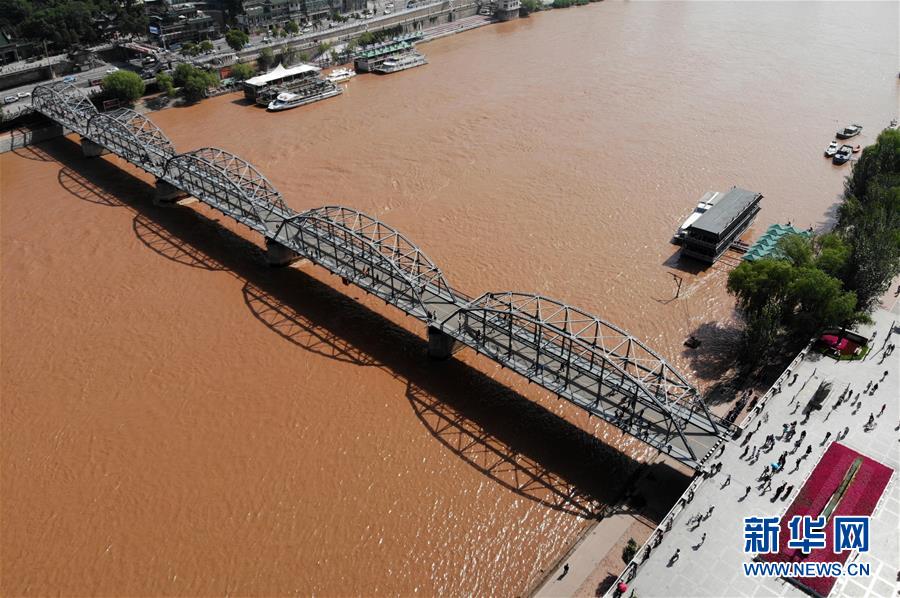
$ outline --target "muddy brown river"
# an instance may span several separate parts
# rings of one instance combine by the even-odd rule
[[[656,458],[652,451],[468,351],[437,364],[425,358],[422,326],[308,264],[278,271],[265,266],[258,237],[202,205],[165,209],[152,206],[152,180],[113,157],[84,160],[74,139],[62,139],[0,156],[2,298],[2,595],[515,595],[526,592],[604,505],[614,502],[637,463]],[[341,203],[382,218],[414,240],[444,271],[451,284],[470,294],[506,290],[536,292],[579,306],[625,328],[651,345],[703,389],[714,383],[733,332],[733,304],[723,289],[733,258],[706,270],[678,262],[668,238],[704,192],[738,185],[764,194],[763,208],[748,239],[775,222],[826,227],[849,167],[835,167],[821,155],[836,129],[853,121],[864,124],[864,146],[898,113],[897,3],[604,2],[495,25],[421,46],[431,64],[392,76],[357,76],[340,97],[282,113],[269,114],[229,95],[151,115],[181,151],[207,146],[226,148],[260,167],[296,210]],[[681,344],[690,332],[705,340],[702,351],[688,352]],[[678,299],[672,273],[685,281]]]

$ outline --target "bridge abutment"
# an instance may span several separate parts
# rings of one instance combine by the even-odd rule
[[[163,180],[157,179],[155,188],[154,205],[166,207],[174,205],[180,200],[189,196],[186,192]]]
[[[83,153],[83,156],[88,158],[101,156],[109,151],[101,145],[85,137],[81,137],[81,145]]]
[[[433,359],[444,360],[450,358],[454,352],[457,346],[456,340],[436,327],[428,326],[428,343],[427,356]]]
[[[287,266],[301,258],[299,254],[285,246],[277,242],[267,238],[266,241],[266,254],[268,265],[275,267],[280,267]]]

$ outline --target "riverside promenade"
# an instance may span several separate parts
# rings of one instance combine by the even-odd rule
[[[721,463],[721,471],[698,486],[692,498],[639,569],[623,596],[666,597],[735,596],[807,596],[803,591],[780,578],[745,577],[741,565],[751,557],[743,553],[743,516],[782,516],[830,444],[847,429],[841,443],[895,470],[872,516],[869,553],[851,555],[847,562],[871,563],[871,577],[839,577],[830,596],[889,596],[897,594],[900,557],[900,486],[897,479],[900,466],[900,382],[900,352],[886,357],[883,349],[888,343],[900,344],[900,302],[891,295],[873,315],[873,323],[858,330],[872,338],[870,354],[862,361],[840,361],[811,352],[793,368],[797,381],[770,398],[764,409],[750,420],[741,439],[729,443],[709,465]],[[793,442],[776,441],[774,449],[756,462],[740,457],[747,447],[759,446],[769,433],[779,438],[785,425],[797,420],[797,437],[805,430],[807,435],[799,450],[788,456],[784,470],[772,478],[773,489],[786,481],[793,491],[773,501],[773,490],[761,495],[758,480],[766,463],[776,460],[781,452],[793,450]],[[834,385],[821,410],[813,411],[805,424],[802,410],[822,381],[831,381]],[[874,394],[861,394],[862,406],[854,409],[850,400],[834,408],[840,395],[848,385],[854,395],[863,391],[869,381],[879,384]],[[712,509],[712,514],[697,525],[688,525],[693,516],[706,514]],[[864,427],[871,415],[876,416],[874,428],[867,432]],[[742,446],[743,437],[756,429],[749,443]],[[796,464],[810,446],[810,455]],[[616,589],[611,587],[606,596],[612,596]]]

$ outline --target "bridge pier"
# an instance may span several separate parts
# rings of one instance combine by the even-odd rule
[[[289,265],[301,257],[298,253],[273,240],[266,238],[266,254],[268,265],[275,267],[281,267]]]
[[[81,145],[84,157],[88,158],[100,156],[109,152],[107,149],[91,140],[85,137],[81,137]]]
[[[456,340],[436,327],[428,326],[428,343],[427,356],[433,359],[442,360],[450,358],[457,346]]]
[[[161,179],[157,179],[155,189],[154,204],[158,206],[168,207],[176,204],[180,200],[190,195],[179,189],[173,185]]]

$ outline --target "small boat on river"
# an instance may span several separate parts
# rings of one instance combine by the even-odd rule
[[[841,130],[836,133],[836,137],[839,139],[848,139],[853,137],[857,135],[862,131],[863,127],[857,124],[852,124],[845,127]]]

